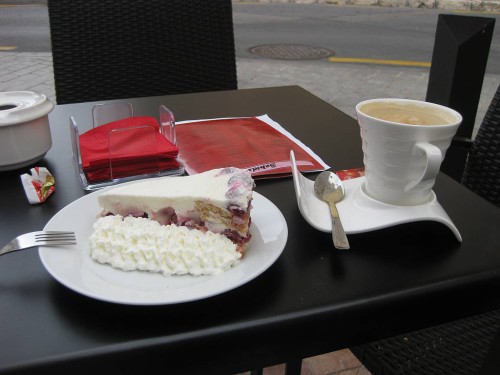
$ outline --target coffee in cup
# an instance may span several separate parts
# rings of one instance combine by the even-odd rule
[[[424,204],[429,201],[436,176],[453,137],[462,121],[462,117],[458,112],[443,106],[427,102],[405,99],[386,98],[365,101],[358,104],[356,110],[360,127],[364,157],[366,182],[363,188],[366,194],[375,199],[385,203],[396,205],[415,205]]]
[[[399,102],[380,102],[371,102],[361,106],[360,111],[369,116],[382,120],[401,124],[414,125],[448,125],[456,122],[456,117],[453,115],[438,109],[409,102],[405,103]]]

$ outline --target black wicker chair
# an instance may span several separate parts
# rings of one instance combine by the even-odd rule
[[[351,350],[374,375],[441,375],[454,374],[473,375],[485,371],[483,365],[487,359],[496,358],[500,353],[488,353],[493,343],[497,343],[495,347],[500,346],[500,309],[449,323],[351,348]],[[472,144],[466,164],[462,183],[467,187],[500,208],[500,88],[499,86],[477,134]],[[491,368],[492,361],[488,361],[488,373],[500,374],[500,368]]]
[[[484,119],[472,144],[465,167],[462,183],[467,187],[489,201],[500,207],[500,86],[499,86],[489,107]]]
[[[50,24],[56,95],[58,104],[171,94],[237,89],[236,65],[231,0],[120,0],[49,0],[48,5]]]
[[[351,350],[373,375],[470,375],[479,374],[500,326],[500,310],[479,315],[445,324],[385,339],[351,348]]]

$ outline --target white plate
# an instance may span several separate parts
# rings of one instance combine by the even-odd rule
[[[361,177],[343,181],[345,196],[343,200],[336,204],[346,234],[352,234],[372,231],[405,223],[420,221],[437,221],[447,226],[461,243],[462,238],[457,228],[439,203],[434,192],[427,203],[415,206],[399,206],[382,203],[368,196],[364,191],[365,177]],[[301,214],[308,223],[316,229],[325,232],[331,232],[332,228],[329,208],[327,203],[316,197],[314,190],[314,182],[301,174],[297,168],[293,151],[291,151],[292,172],[297,201]]]
[[[202,299],[228,291],[247,283],[264,272],[278,259],[286,244],[288,233],[287,224],[281,212],[270,200],[255,192],[253,196],[252,223],[251,229],[252,237],[244,257],[238,265],[217,276],[195,276],[187,275],[166,277],[160,274],[138,271],[125,272],[94,261],[90,257],[88,247],[89,238],[92,232],[92,226],[100,210],[96,198],[103,191],[98,191],[78,199],[61,210],[48,222],[43,230],[72,230],[76,232],[77,245],[63,247],[40,247],[39,254],[43,265],[52,276],[62,284],[76,292],[95,299],[116,303],[138,305],[151,305],[172,304]]]

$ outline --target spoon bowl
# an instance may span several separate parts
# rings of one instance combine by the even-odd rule
[[[340,202],[345,196],[344,188],[341,180],[335,173],[328,171],[324,171],[318,175],[314,183],[314,190],[317,197],[328,203],[330,210],[332,222],[332,235],[334,246],[339,249],[349,249],[349,243],[340,219],[335,203]]]

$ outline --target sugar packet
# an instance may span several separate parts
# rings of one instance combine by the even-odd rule
[[[30,169],[30,174],[27,173],[20,176],[23,187],[30,204],[38,204],[46,201],[49,196],[54,192],[55,188],[55,180],[51,173],[44,167],[35,167]]]

